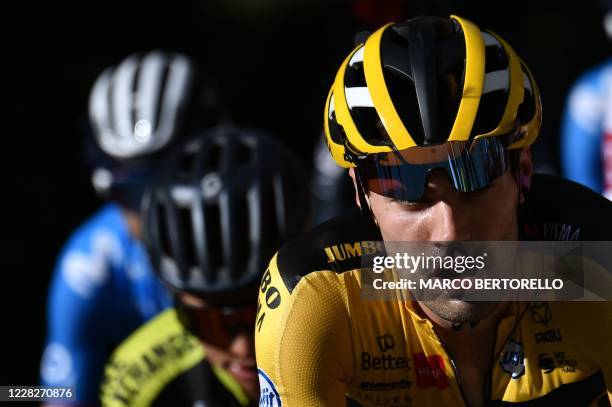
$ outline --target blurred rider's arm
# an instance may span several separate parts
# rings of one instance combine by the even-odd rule
[[[104,253],[89,249],[91,242],[81,236],[76,236],[67,245],[57,261],[50,286],[47,308],[47,333],[46,344],[41,364],[41,384],[47,386],[73,386],[78,405],[97,405],[99,385],[107,355],[113,349],[108,339],[112,332],[104,332],[109,328],[101,322],[114,312],[108,308],[111,301],[109,288],[112,284],[111,278],[110,261]]]
[[[601,95],[602,89],[598,88],[594,74],[589,73],[579,79],[570,92],[561,124],[561,160],[564,177],[586,186],[599,193],[603,192],[602,135],[603,131],[604,99]]]

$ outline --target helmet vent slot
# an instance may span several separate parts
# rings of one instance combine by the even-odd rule
[[[220,210],[217,204],[208,204],[204,205],[204,220],[206,232],[205,231],[207,250],[207,255],[204,261],[208,262],[209,268],[209,272],[216,276],[216,272],[223,264],[224,252],[223,254],[222,234]]]
[[[216,171],[219,170],[220,163],[221,161],[222,147],[217,139],[213,143],[212,142],[207,150],[205,168],[212,171]]]
[[[232,260],[233,269],[232,271],[239,275],[245,273],[245,267],[247,267],[250,253],[249,252],[249,248],[253,244],[251,241],[249,219],[249,206],[245,195],[241,195],[235,202],[234,212],[235,223],[231,229],[234,234],[232,237],[232,241],[239,242],[245,242],[240,244],[236,244],[232,246]]]
[[[236,150],[235,155],[236,153],[235,161],[236,165],[244,164],[250,162],[252,158],[252,150],[251,146],[244,142],[239,142],[236,146]]]
[[[162,254],[167,257],[172,258],[174,257],[171,248],[169,240],[168,225],[168,217],[166,213],[166,206],[162,205],[158,205],[157,212],[160,216],[157,216],[158,228],[158,235],[160,239],[159,243]]]
[[[194,169],[195,162],[197,157],[196,154],[190,152],[186,152],[181,158],[178,169],[180,173],[187,175],[193,173]]]
[[[190,208],[178,208],[178,214],[179,218],[178,220],[179,232],[182,238],[183,238],[180,243],[184,252],[184,262],[185,260],[184,268],[189,269],[195,267],[199,268],[199,264],[195,250],[196,245],[194,239],[194,231],[192,225],[193,224],[191,210]]]
[[[167,64],[164,68],[161,78],[159,87],[160,91],[160,95],[158,97],[158,101],[155,112],[155,122],[151,124],[153,128],[152,131],[158,131],[158,126],[161,121],[161,117],[163,106],[163,102],[166,98],[167,86],[167,82],[169,75],[170,68]]]

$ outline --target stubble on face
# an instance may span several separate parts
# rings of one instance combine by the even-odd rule
[[[472,302],[468,302],[460,300],[445,298],[442,296],[435,300],[420,301],[419,304],[426,307],[439,317],[453,324],[460,323],[460,324],[479,321],[491,314],[500,302],[486,302],[482,301]]]
[[[452,189],[444,177],[431,178],[433,192],[430,198],[431,206],[420,207],[414,211],[379,195],[369,193],[371,206],[385,241],[459,241],[464,240],[487,241],[518,240],[518,226],[517,215],[518,193],[516,181],[509,171],[496,181],[490,189],[481,194],[465,195]],[[462,323],[478,321],[491,314],[500,302],[496,301],[464,301],[458,298],[453,298],[453,293],[441,291],[427,299],[419,302],[441,318],[452,323]],[[445,234],[446,227],[454,221],[458,222],[452,225],[456,231],[455,235]],[[451,212],[460,214],[455,218],[443,218],[442,214],[449,214],[448,206],[452,208]],[[467,231],[461,229],[466,226],[471,228]],[[445,204],[447,209],[440,210]]]

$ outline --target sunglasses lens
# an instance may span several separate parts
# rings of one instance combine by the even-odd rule
[[[228,308],[207,307],[203,308],[183,307],[182,311],[184,315],[189,330],[197,336],[202,341],[225,349],[237,335],[243,333],[250,334],[254,331],[256,314],[256,307]]]
[[[509,166],[509,158],[504,137],[485,137],[475,141],[461,142],[450,142],[434,146],[420,147],[414,147],[400,151],[377,154],[363,159],[358,162],[358,171],[365,188],[374,193],[398,200],[417,201],[422,198],[429,173],[436,168],[445,171],[451,183],[460,192],[471,192],[488,186],[506,171]]]

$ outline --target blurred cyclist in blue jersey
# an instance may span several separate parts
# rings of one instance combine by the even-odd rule
[[[572,88],[568,98],[561,129],[561,154],[564,176],[572,180],[580,183],[612,200],[612,57],[591,68],[580,76]],[[612,0],[601,0],[600,4],[604,13],[604,26],[608,39],[612,41]]]
[[[191,131],[206,128],[217,121],[212,88],[197,72],[196,66],[185,56],[154,51],[141,55],[130,55],[118,65],[105,70],[96,81],[90,94],[89,109],[91,132],[86,143],[86,155],[93,169],[92,178],[95,189],[109,201],[70,236],[57,261],[50,287],[47,312],[48,328],[45,348],[41,364],[41,382],[49,386],[74,386],[78,404],[84,405],[97,404],[99,386],[105,362],[114,348],[136,328],[170,305],[170,295],[153,274],[146,253],[139,240],[141,236],[139,205],[143,192],[164,152]]]
[[[562,159],[565,176],[588,187],[597,192],[604,194],[608,199],[612,199],[612,58],[584,73],[575,84],[569,96],[565,113],[562,124]]]

